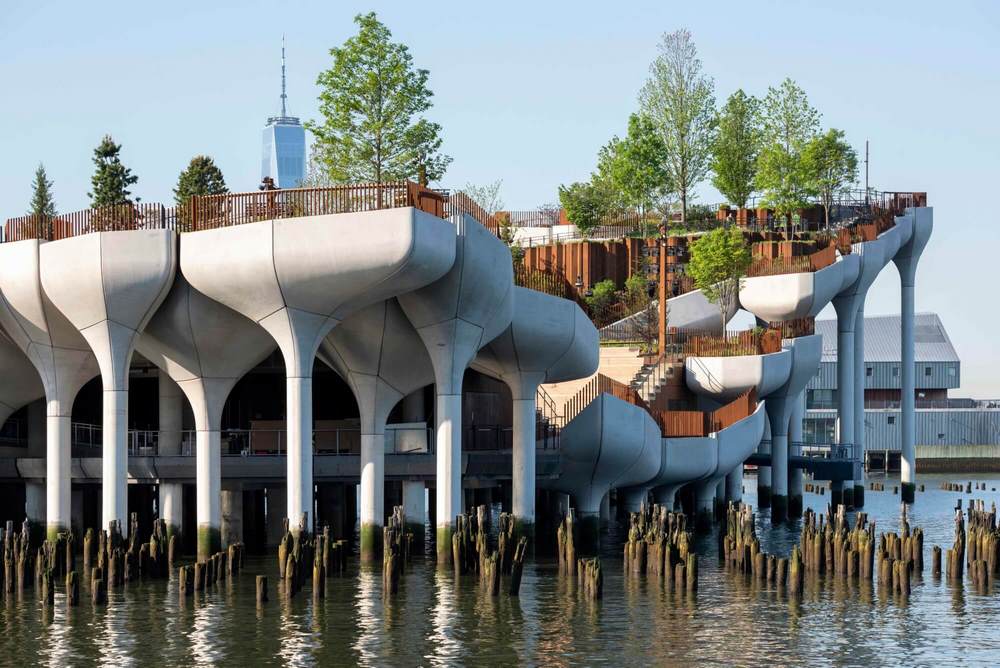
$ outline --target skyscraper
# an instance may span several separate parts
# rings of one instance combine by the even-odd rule
[[[278,188],[294,188],[300,185],[305,176],[306,163],[305,130],[298,117],[287,115],[286,105],[285,48],[283,36],[282,41],[281,78],[281,112],[279,116],[269,117],[263,130],[262,155],[262,178],[271,177]]]

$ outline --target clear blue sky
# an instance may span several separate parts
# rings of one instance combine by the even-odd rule
[[[25,213],[33,170],[41,160],[52,178],[60,211],[86,207],[93,149],[106,132],[123,144],[123,160],[141,178],[133,191],[147,201],[170,201],[177,174],[194,154],[210,154],[222,168],[231,190],[254,189],[259,181],[260,133],[265,117],[278,109],[280,36],[288,35],[290,111],[305,118],[316,117],[316,74],[329,65],[328,49],[354,32],[353,15],[375,8],[397,38],[410,46],[416,65],[430,70],[436,104],[430,116],[444,127],[445,149],[455,160],[442,185],[453,187],[502,178],[508,208],[530,208],[555,200],[557,184],[587,177],[597,150],[612,134],[622,133],[661,33],[683,27],[691,29],[720,101],[739,87],[758,96],[787,76],[797,80],[823,115],[823,126],[842,128],[859,151],[871,139],[871,184],[886,190],[926,190],[935,209],[935,232],[918,272],[917,309],[939,312],[963,360],[963,394],[1000,397],[995,291],[1000,283],[1000,232],[996,200],[1000,153],[1000,2],[836,2],[823,9],[817,2],[530,2],[381,3],[377,7],[350,2],[48,2],[5,0],[0,19],[0,129],[0,219]],[[898,312],[898,275],[890,267],[881,275],[868,299],[869,314]],[[713,203],[720,197],[706,183],[700,200]]]

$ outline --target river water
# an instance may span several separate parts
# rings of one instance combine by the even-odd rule
[[[910,511],[911,525],[925,531],[925,574],[915,578],[908,601],[868,585],[830,580],[808,587],[799,600],[719,569],[715,536],[698,537],[700,575],[697,595],[664,591],[655,579],[623,577],[615,526],[605,538],[603,601],[585,601],[551,562],[527,562],[519,598],[491,597],[480,592],[475,577],[438,573],[432,563],[418,562],[402,577],[399,596],[383,602],[380,572],[352,570],[346,576],[329,579],[326,599],[314,606],[308,585],[290,603],[276,592],[277,570],[274,557],[249,557],[241,577],[181,602],[175,580],[131,584],[109,594],[108,606],[91,606],[87,583],[81,589],[81,605],[68,609],[60,587],[54,606],[43,606],[30,592],[21,600],[0,601],[0,664],[7,665],[350,665],[397,666],[474,665],[636,666],[688,664],[711,665],[997,665],[1000,660],[1000,589],[983,594],[967,583],[956,584],[930,576],[930,546],[952,544],[954,507],[958,499],[997,500],[997,491],[959,493],[939,491],[940,480],[986,480],[988,490],[1000,487],[1000,480],[955,476],[921,476],[927,488]],[[898,530],[899,503],[888,478],[886,492],[866,492],[866,511],[877,521],[877,531]],[[786,554],[799,535],[797,525],[771,529],[766,512],[758,515],[758,533],[764,550]],[[255,604],[254,574],[269,574],[272,599],[259,610]],[[821,510],[829,497],[807,494],[806,505]],[[755,503],[753,477],[746,478],[746,502]]]

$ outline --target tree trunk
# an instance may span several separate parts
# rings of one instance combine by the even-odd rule
[[[686,219],[687,197],[687,193],[686,189],[681,191],[681,226],[686,228],[687,218]]]

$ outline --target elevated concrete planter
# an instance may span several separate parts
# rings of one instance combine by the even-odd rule
[[[721,402],[726,402],[755,386],[759,397],[765,397],[787,381],[791,368],[791,355],[786,349],[779,352],[762,355],[749,355],[725,357],[687,357],[685,361],[685,381],[689,389],[699,395]]]

